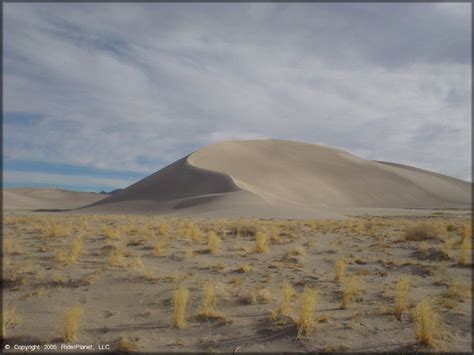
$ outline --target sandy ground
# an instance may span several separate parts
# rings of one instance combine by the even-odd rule
[[[4,217],[4,256],[3,303],[9,322],[4,325],[5,344],[48,344],[60,347],[65,341],[64,319],[71,307],[79,307],[81,312],[71,344],[94,344],[96,352],[99,345],[145,352],[219,351],[223,352],[344,351],[435,351],[444,350],[470,352],[472,344],[472,258],[461,264],[461,225],[471,225],[470,216],[464,212],[433,211],[422,216],[390,216],[318,221],[246,220],[83,215],[16,215]],[[440,318],[432,345],[423,345],[415,336],[414,308],[423,299],[428,299]],[[301,310],[300,298],[305,286],[317,292],[316,308],[305,313],[312,322],[312,329],[304,335],[298,327]],[[173,295],[181,285],[190,292],[185,314],[186,326],[176,329],[172,323],[174,308]],[[394,315],[396,282],[404,275],[410,276],[411,284],[407,293],[407,306],[399,321]],[[424,221],[436,228],[435,238],[424,241],[408,241],[404,239],[406,227]],[[202,317],[203,286],[209,280],[217,294],[212,317]],[[289,300],[287,316],[277,314],[282,301],[282,285],[286,281],[294,288],[296,295]],[[343,292],[352,276],[356,276],[358,289],[344,310],[341,306]],[[209,252],[208,231],[215,231],[222,243],[215,254]],[[268,237],[268,249],[263,253],[256,253],[257,229]],[[342,256],[346,259],[347,267],[341,281],[335,281],[335,264]]]

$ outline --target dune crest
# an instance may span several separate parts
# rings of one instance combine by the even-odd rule
[[[365,160],[342,150],[321,145],[279,140],[252,140],[248,141],[231,141],[213,144],[187,156],[117,193],[88,207],[91,212],[120,213],[156,213],[192,215],[216,215],[240,217],[283,217],[328,216],[337,215],[343,209],[363,208],[368,209],[396,209],[471,208],[471,183],[428,171],[392,163]]]

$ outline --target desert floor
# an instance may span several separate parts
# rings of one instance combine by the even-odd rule
[[[3,344],[49,344],[50,349],[65,343],[78,344],[108,345],[113,349],[147,352],[228,351],[242,352],[321,351],[471,351],[472,341],[472,274],[471,211],[459,211],[454,213],[434,212],[425,216],[360,217],[347,220],[245,220],[49,214],[4,216],[3,265]],[[337,262],[341,270],[340,280],[335,280]],[[395,315],[396,303],[399,307],[400,320]],[[186,297],[186,289],[190,300],[180,309]],[[181,297],[173,298],[179,288]],[[341,307],[344,296],[347,304]],[[417,336],[416,330],[425,327]]]

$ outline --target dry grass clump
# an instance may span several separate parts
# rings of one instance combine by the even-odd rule
[[[418,224],[406,227],[404,233],[404,239],[408,241],[420,241],[433,239],[437,239],[439,235],[437,230],[434,226],[427,223],[418,223]]]
[[[317,295],[316,291],[310,288],[305,287],[301,296],[300,300],[300,304],[299,315],[297,321],[298,335],[304,335],[311,331],[314,327],[315,322],[314,317],[314,312],[316,308],[317,299]]]
[[[252,268],[250,264],[244,264],[240,266],[237,270],[238,272],[243,273],[247,273],[253,270],[252,269]]]
[[[262,231],[258,231],[256,235],[256,247],[255,249],[257,253],[267,253],[268,251],[268,236]]]
[[[207,245],[208,247],[208,251],[212,254],[217,254],[220,250],[220,245],[221,241],[217,234],[213,231],[209,231],[208,234],[208,241]]]
[[[280,316],[290,316],[292,309],[291,305],[292,301],[295,296],[295,291],[289,282],[285,280],[282,287],[281,292],[281,300],[279,306],[276,310],[272,311],[272,319],[276,319]]]
[[[83,245],[83,241],[82,237],[77,237],[72,243],[70,249],[70,256],[73,261],[77,261],[80,256],[82,253]]]
[[[407,310],[408,306],[407,297],[408,299],[408,293],[410,286],[410,278],[407,276],[401,276],[396,285],[395,300],[395,306],[394,313],[398,320],[400,320],[403,313]]]
[[[339,258],[336,263],[336,268],[335,281],[336,281],[340,282],[342,279],[344,275],[345,270],[347,266],[347,263],[344,257]]]
[[[19,317],[15,307],[10,307],[10,308],[3,311],[2,322],[2,330],[1,339],[6,339],[7,337],[8,329],[13,327],[17,325],[20,321],[20,317]]]
[[[119,229],[117,228],[113,228],[110,226],[106,225],[102,225],[101,230],[102,234],[108,239],[110,240],[117,239],[120,237]]]
[[[107,260],[107,265],[110,267],[124,267],[127,265],[126,261],[124,257],[124,252],[122,248],[118,248],[113,250],[112,250]]]
[[[424,299],[417,305],[414,311],[415,331],[416,339],[425,345],[433,345],[440,336],[440,329],[439,318],[437,313],[434,309],[431,303],[428,299]]]
[[[469,238],[471,234],[471,230],[470,226],[466,223],[464,223],[461,227],[460,236],[461,234],[461,245],[467,239]]]
[[[185,287],[181,286],[177,291],[176,289],[173,299],[173,307],[172,323],[173,327],[178,328],[184,328],[186,325],[186,309],[189,298],[189,291]]]
[[[166,242],[164,239],[160,239],[157,243],[156,242],[153,248],[154,252],[154,254],[157,256],[162,256],[166,247]]]
[[[462,265],[468,265],[470,262],[471,250],[471,246],[470,239],[466,238],[465,238],[461,244],[460,248],[459,259],[459,263]]]
[[[138,347],[136,339],[131,338],[124,336],[122,336],[119,340],[117,348],[118,351],[127,353],[136,351]]]
[[[79,320],[83,312],[82,308],[77,306],[71,308],[66,314],[64,318],[63,325],[63,340],[66,342],[71,342],[76,340],[77,334],[79,327]]]
[[[452,281],[448,284],[448,288],[445,294],[445,297],[449,299],[453,299],[458,301],[462,301],[471,296],[471,290],[469,285],[459,280],[455,280],[453,281]]]
[[[220,318],[221,316],[219,312],[215,309],[217,301],[216,293],[213,281],[209,280],[204,284],[203,291],[201,308],[199,316],[206,318]]]
[[[163,223],[161,223],[158,228],[159,235],[163,236],[167,236],[170,228],[169,224]]]
[[[346,308],[353,297],[355,295],[360,291],[360,286],[358,278],[355,276],[351,276],[351,278],[345,283],[343,293],[342,303],[341,307],[344,309]]]
[[[245,303],[250,304],[264,303],[266,304],[271,302],[272,300],[272,296],[269,290],[265,288],[263,288],[257,289],[253,288],[249,291],[244,293],[242,297],[242,299]]]

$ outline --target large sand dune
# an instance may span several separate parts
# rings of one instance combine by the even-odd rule
[[[341,215],[353,210],[368,211],[375,209],[416,209],[471,208],[471,183],[431,172],[398,164],[365,160],[341,150],[319,145],[277,140],[259,140],[255,141],[231,141],[211,145],[187,156],[123,190],[82,210],[91,213],[159,213],[179,215],[200,215],[238,217],[316,217]]]
[[[52,189],[31,188],[29,189],[7,189],[3,190],[3,209],[7,211],[14,211],[53,210],[62,210],[78,208],[98,201],[107,197],[109,195],[86,192],[78,192],[59,189]]]

